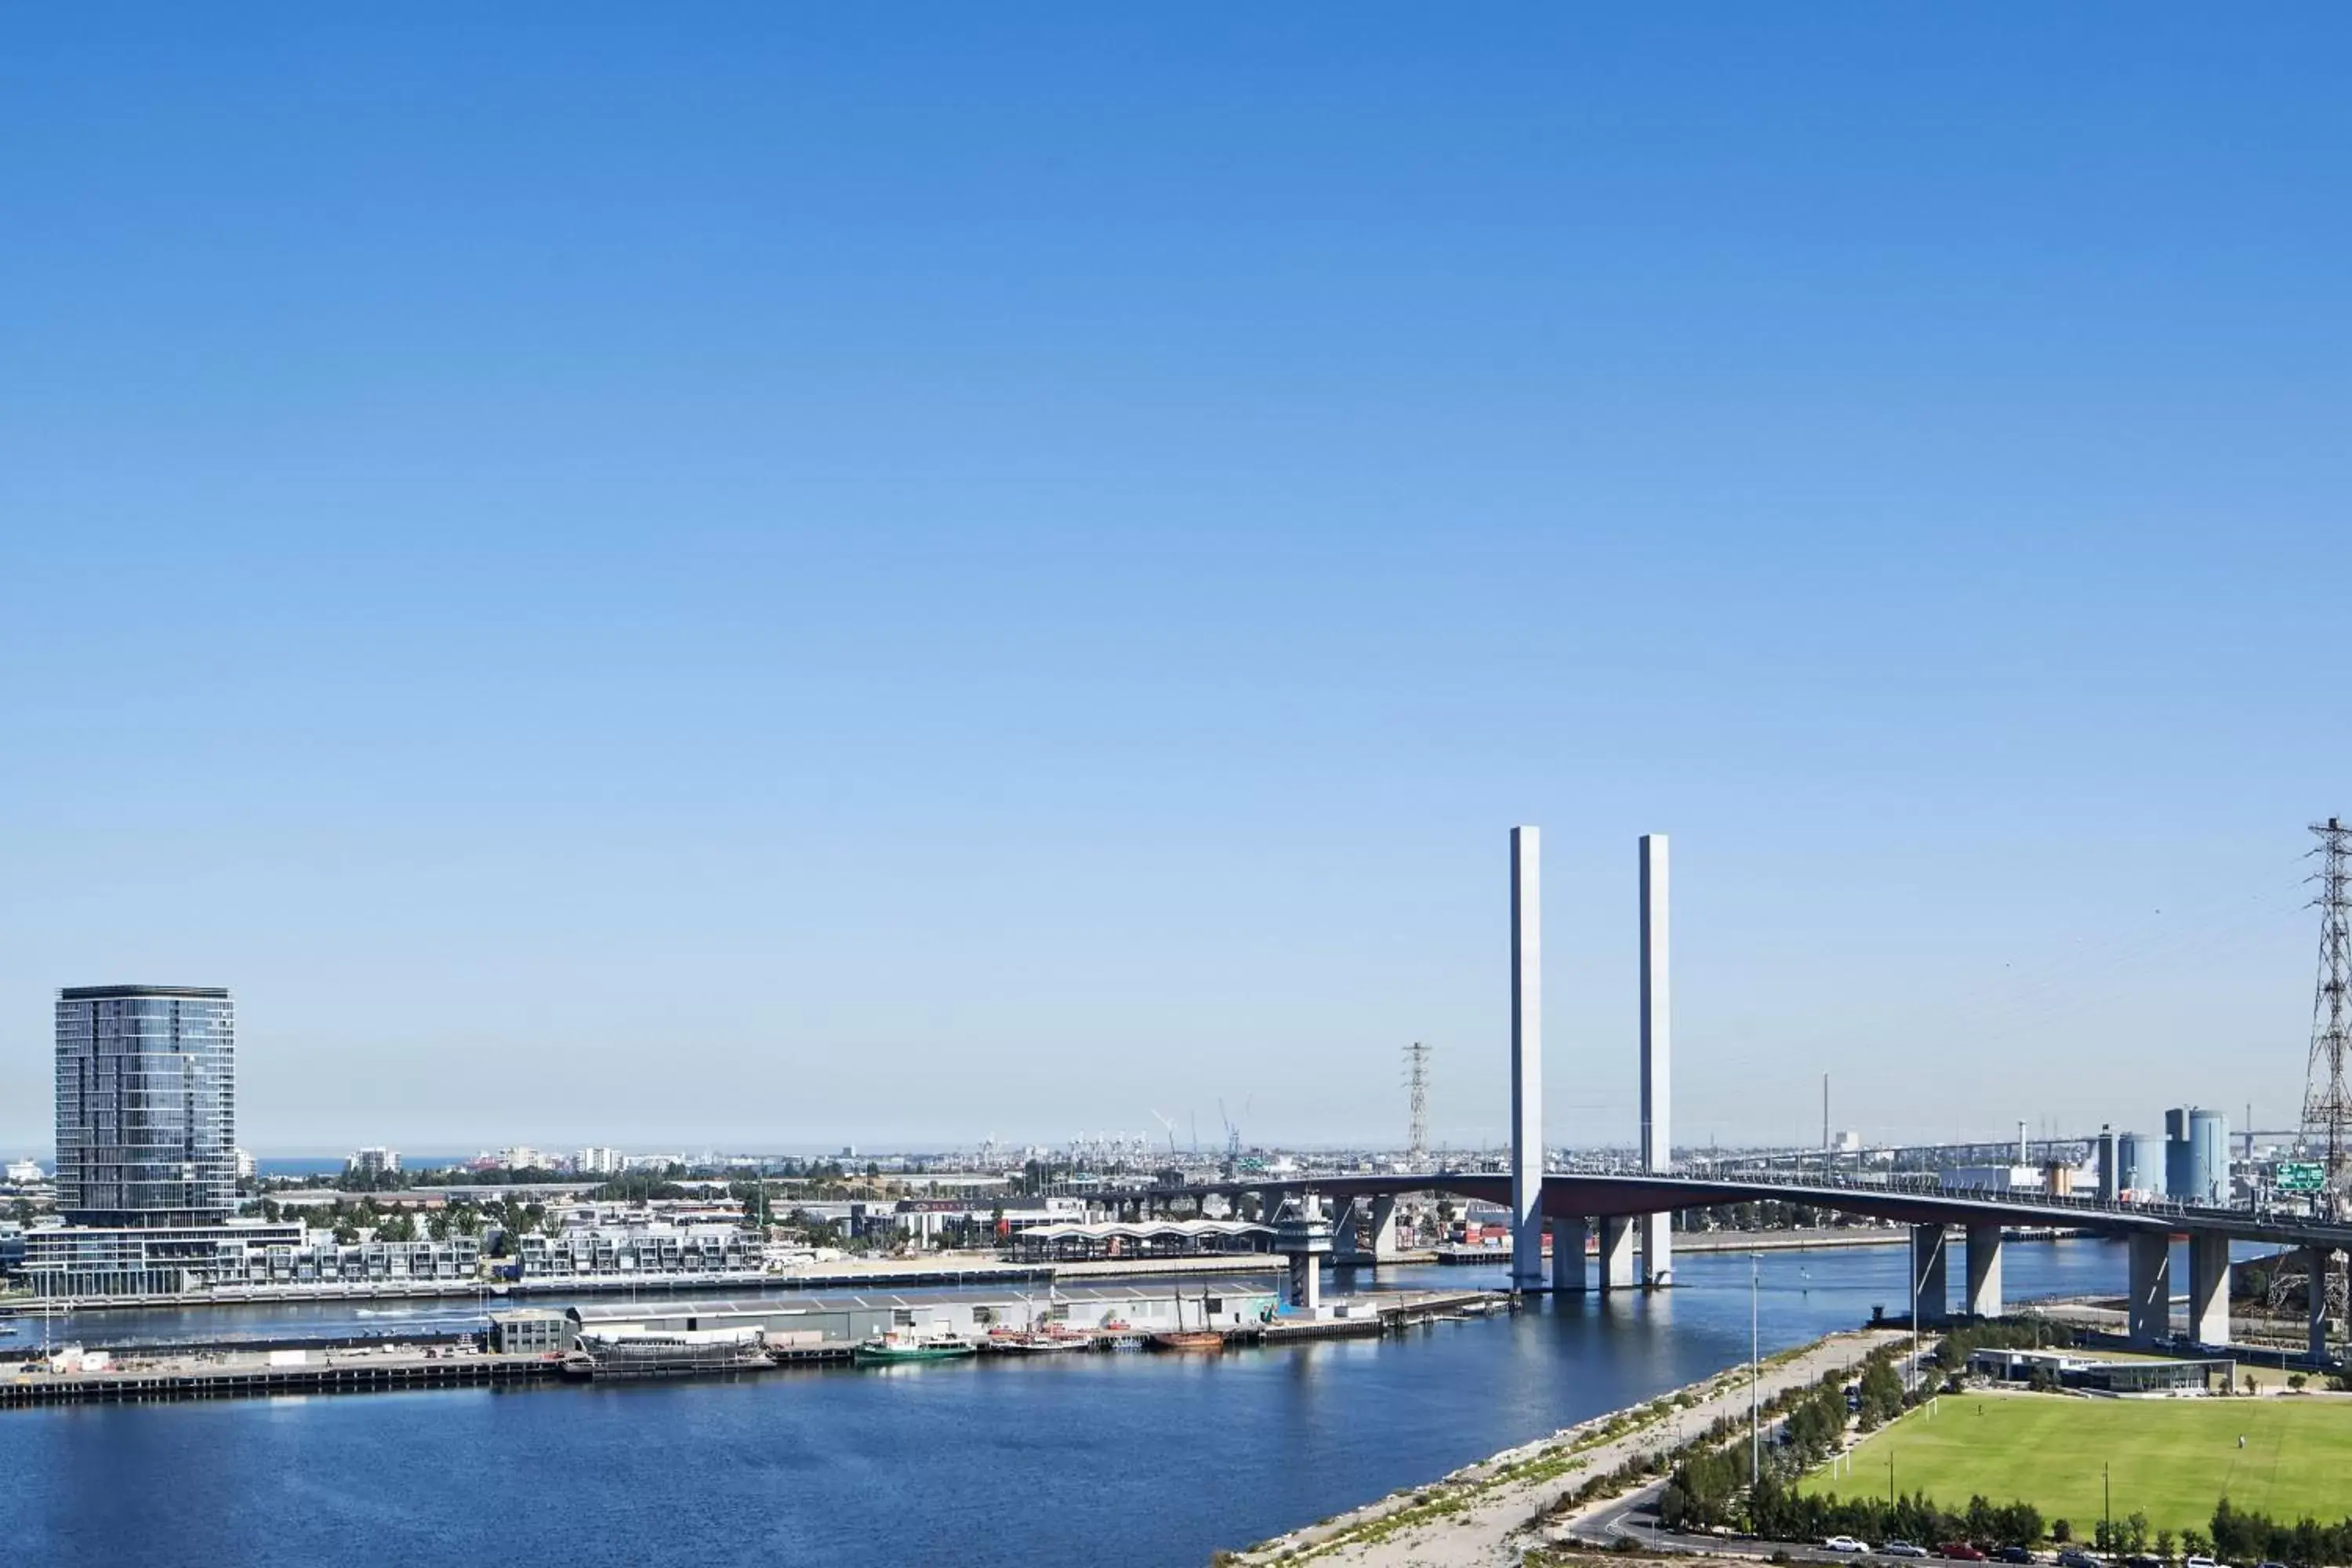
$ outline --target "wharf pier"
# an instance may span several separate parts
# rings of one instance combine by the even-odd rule
[[[848,1303],[701,1303],[684,1307],[685,1332],[737,1325],[758,1336],[738,1357],[723,1361],[695,1351],[676,1357],[599,1354],[593,1340],[543,1342],[539,1348],[480,1349],[471,1338],[415,1337],[369,1344],[242,1341],[235,1346],[158,1345],[104,1351],[71,1347],[58,1358],[0,1363],[0,1409],[73,1404],[142,1404],[199,1399],[391,1392],[470,1386],[526,1386],[570,1377],[741,1376],[784,1369],[849,1364],[867,1325],[931,1310],[919,1299],[857,1300],[853,1315],[822,1329],[803,1307],[846,1307]],[[1226,1348],[1272,1347],[1329,1339],[1394,1335],[1420,1326],[1517,1310],[1516,1299],[1497,1291],[1410,1289],[1350,1298],[1314,1316],[1285,1315],[1265,1295],[1265,1316],[1236,1299],[1219,1322],[1185,1331],[1214,1333]],[[1097,1287],[1055,1300],[1103,1314],[1092,1324],[1055,1321],[1052,1333],[1071,1342],[1058,1348],[1092,1353],[1147,1349],[1180,1315],[1130,1321],[1129,1310],[1154,1304],[1146,1293]],[[1035,1319],[1021,1333],[998,1338],[958,1325],[980,1353],[1034,1353]],[[572,1309],[593,1324],[613,1309]],[[562,1325],[555,1313],[516,1314]],[[1012,1303],[980,1303],[1005,1313]]]
[[[518,1385],[552,1379],[561,1370],[561,1356],[440,1352],[403,1345],[384,1352],[336,1352],[291,1363],[267,1353],[191,1354],[137,1359],[82,1371],[33,1371],[0,1377],[0,1408],[87,1403],[126,1404],[293,1394],[374,1393],[482,1385]]]

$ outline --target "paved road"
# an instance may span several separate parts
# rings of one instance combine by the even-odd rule
[[[1763,1559],[1778,1549],[1798,1562],[1852,1564],[1866,1561],[1875,1568],[1885,1568],[1903,1560],[1836,1552],[1816,1543],[1761,1541],[1739,1537],[1685,1533],[1657,1529],[1656,1503],[1665,1483],[1661,1480],[1576,1521],[1573,1534],[1603,1542],[1625,1537],[1659,1551],[1747,1555]]]

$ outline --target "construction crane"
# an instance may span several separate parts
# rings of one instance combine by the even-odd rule
[[[1177,1135],[1177,1123],[1173,1118],[1153,1110],[1150,1112],[1162,1126],[1167,1134],[1171,1159],[1175,1160],[1178,1156]]]
[[[1218,1101],[1219,1115],[1226,1132],[1225,1152],[1223,1166],[1223,1173],[1227,1180],[1233,1179],[1238,1171],[1241,1148],[1240,1130],[1226,1112],[1225,1103],[1221,1097]]]

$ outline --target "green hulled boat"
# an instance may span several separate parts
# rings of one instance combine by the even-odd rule
[[[948,1334],[920,1335],[896,1331],[874,1336],[857,1344],[852,1352],[855,1363],[864,1365],[879,1365],[937,1361],[971,1356],[977,1352],[973,1342]]]

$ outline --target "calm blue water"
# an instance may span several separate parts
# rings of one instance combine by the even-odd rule
[[[1672,1293],[1543,1303],[1513,1320],[1436,1325],[1408,1337],[1205,1357],[1097,1355],[781,1374],[732,1383],[674,1383],[0,1412],[0,1561],[53,1564],[320,1568],[393,1562],[404,1568],[599,1568],[667,1563],[894,1568],[1118,1561],[1123,1568],[1201,1567],[1214,1548],[1249,1542],[1743,1361],[1749,1350],[1748,1258],[1692,1257]],[[1763,1260],[1760,1321],[1767,1352],[1906,1304],[1903,1248],[1770,1255]],[[2122,1252],[2109,1243],[2011,1244],[2005,1270],[2011,1296],[2121,1288]],[[1500,1284],[1485,1269],[1391,1270],[1382,1283]]]

